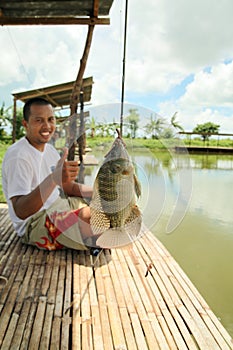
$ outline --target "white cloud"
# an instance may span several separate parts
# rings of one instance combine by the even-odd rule
[[[233,107],[233,62],[227,64],[221,63],[217,65],[212,67],[210,71],[201,71],[197,73],[195,77],[193,82],[186,87],[186,92],[179,102],[184,105],[190,105],[209,106]]]
[[[151,108],[162,115],[171,116],[177,110],[180,121],[188,128],[192,129],[200,119],[205,120],[210,119],[219,124],[224,124],[224,128],[229,128],[233,113],[232,107],[233,75],[233,49],[232,45],[233,29],[232,22],[233,4],[232,0],[224,0],[220,2],[216,0],[178,0],[174,2],[167,0],[149,0],[145,3],[139,0],[129,1],[127,42],[125,89],[130,95],[141,96],[140,104],[145,96],[145,104],[148,104],[147,94],[151,96],[162,96],[163,103],[155,102],[151,99],[150,104],[143,107]],[[87,27],[83,26],[22,26],[17,27],[0,27],[0,33],[1,57],[0,55],[1,99],[4,100],[11,94],[12,84],[15,81],[18,91],[65,82],[76,78],[86,39]],[[94,82],[92,98],[92,104],[98,104],[120,102],[121,89],[124,24],[124,10],[125,2],[121,0],[114,0],[112,8],[110,12],[111,22],[110,26],[95,26],[90,53],[86,67],[85,76],[93,76]],[[180,84],[190,75],[194,77],[192,82],[187,85],[186,90],[181,90]],[[228,107],[228,111],[219,109]]]
[[[191,130],[198,124],[210,121],[220,125],[220,132],[232,132],[233,106],[233,62],[226,64],[222,63],[218,64],[207,71],[202,70],[195,75],[193,81],[187,85],[185,94],[175,102],[167,102],[160,105],[161,113],[172,115],[172,111],[179,111],[179,119],[186,129]]]

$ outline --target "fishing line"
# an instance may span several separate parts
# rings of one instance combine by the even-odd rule
[[[23,63],[18,49],[16,45],[12,35],[9,28],[7,26],[7,31],[10,38],[12,44],[14,48],[20,64],[22,66],[24,73],[26,76],[30,84],[34,83],[31,80]]]
[[[74,311],[78,312],[76,311],[80,310],[82,301],[83,301],[85,296],[88,291],[88,288],[91,282],[95,276],[95,269],[96,265],[99,260],[100,257],[104,250],[102,247],[99,253],[96,258],[95,262],[93,264],[93,257],[94,256],[90,255],[91,265],[93,272],[92,276],[89,279],[87,283],[85,291],[84,291],[82,296],[80,300],[78,308]],[[66,315],[70,309],[74,306],[75,302],[75,300],[73,300],[68,308],[66,309],[65,314]]]
[[[125,81],[125,76],[126,58],[126,47],[127,33],[127,29],[128,11],[128,0],[126,0],[125,9],[125,18],[124,37],[124,42],[123,55],[123,59],[122,64],[123,62],[122,71],[122,79],[121,98],[121,105],[120,124],[120,130],[122,136],[123,134],[123,123],[124,105],[124,99]]]

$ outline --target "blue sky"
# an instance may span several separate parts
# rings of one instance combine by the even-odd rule
[[[220,125],[220,131],[233,133],[233,48],[232,44],[233,30],[232,22],[233,16],[233,0],[176,0],[147,0],[146,3],[139,0],[129,0],[126,60],[125,101],[136,107],[141,106],[168,119],[176,112],[178,121],[188,132],[198,124],[210,121]],[[0,28],[0,45],[1,49],[0,62],[0,105],[4,101],[7,107],[12,105],[11,93],[62,83],[76,78],[85,42],[87,28],[83,26],[5,26]],[[92,106],[120,103],[121,97],[122,64],[124,23],[124,0],[114,0],[110,14],[111,26],[96,26],[86,70],[85,76],[93,76],[94,82],[92,98]]]

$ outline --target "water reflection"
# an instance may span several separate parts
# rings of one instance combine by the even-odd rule
[[[192,168],[205,169],[218,169],[218,170],[222,169],[227,170],[227,169],[232,170],[233,168],[233,157],[232,155],[228,155],[226,156],[202,154],[203,155],[190,155],[190,159],[192,166]]]
[[[143,212],[143,219],[145,223],[157,237],[161,240],[191,279],[231,335],[233,336],[233,305],[232,301],[233,289],[232,271],[233,261],[233,195],[232,191],[233,187],[233,156],[207,155],[190,155],[190,157],[163,152],[138,151],[134,150],[131,154],[136,165],[136,170],[143,188],[143,195],[140,201],[140,206]],[[179,223],[168,235],[167,228],[175,209],[176,207]],[[86,174],[85,182],[92,185],[96,176],[98,168],[92,166],[91,173]],[[104,152],[95,152],[96,157],[102,162]],[[190,198],[186,195],[191,186]],[[177,197],[179,202],[177,207]]]

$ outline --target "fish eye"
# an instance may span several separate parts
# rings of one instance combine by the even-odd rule
[[[111,172],[115,174],[120,172],[121,168],[120,164],[115,164],[117,163],[113,164],[112,164],[110,168]]]

